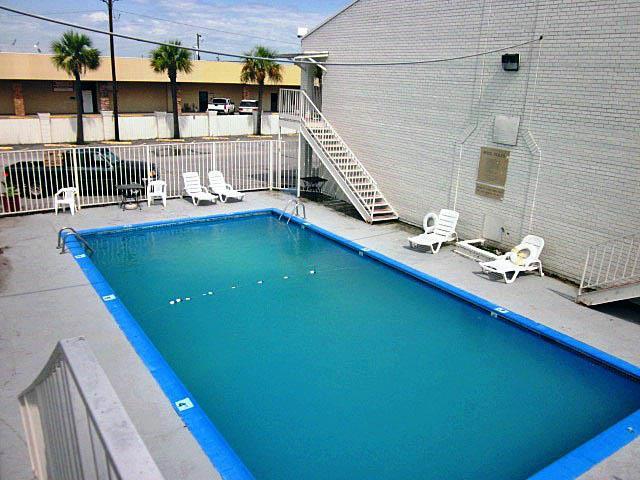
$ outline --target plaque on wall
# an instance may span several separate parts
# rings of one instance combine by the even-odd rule
[[[498,199],[502,199],[504,195],[510,151],[501,149],[486,147],[481,147],[481,152],[477,175],[475,193],[478,195]]]

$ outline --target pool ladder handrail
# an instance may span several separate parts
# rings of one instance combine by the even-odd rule
[[[90,253],[94,253],[94,250],[78,232],[74,228],[70,227],[62,227],[58,232],[58,240],[56,248],[61,250],[60,254],[66,253],[66,240],[70,235],[69,233],[63,237],[62,235],[64,231],[69,231],[75,235],[76,237]]]
[[[292,199],[288,201],[280,215],[279,220],[286,214],[288,209],[290,205],[294,205],[293,206],[290,216],[288,217],[287,224],[290,222],[292,216],[301,217],[306,220],[306,207],[304,203],[297,199]],[[300,215],[300,207],[302,210],[302,215]]]

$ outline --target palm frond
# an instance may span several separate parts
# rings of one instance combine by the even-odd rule
[[[154,71],[161,72],[175,73],[180,72],[187,74],[191,72],[193,68],[192,56],[192,52],[180,47],[182,43],[178,40],[166,42],[171,45],[160,45],[150,53],[150,64]]]
[[[254,57],[262,57],[260,58],[249,58],[245,59],[241,72],[240,78],[243,83],[254,83],[263,84],[268,80],[274,83],[282,82],[282,65],[275,60],[278,53],[264,46],[258,45],[244,55]]]
[[[100,64],[100,51],[94,47],[91,38],[84,34],[70,30],[62,34],[60,39],[52,42],[51,47],[54,54],[52,58],[52,62],[57,69],[63,70],[70,75],[75,75],[76,72],[83,73],[87,70],[94,70],[98,68]]]

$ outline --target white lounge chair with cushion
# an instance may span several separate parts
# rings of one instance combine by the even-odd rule
[[[200,182],[200,177],[198,172],[182,172],[184,187],[183,192],[192,199],[193,204],[197,206],[202,201],[208,201],[212,203],[216,203],[216,196],[210,193]]]
[[[241,200],[244,198],[244,193],[239,192],[233,188],[230,184],[226,183],[224,176],[221,171],[211,171],[208,173],[209,183],[209,190],[220,198],[221,202],[225,203],[229,197],[234,199]]]
[[[155,199],[159,199],[162,201],[163,207],[166,207],[167,198],[166,191],[166,182],[161,180],[155,180],[149,182],[147,186],[147,196],[148,206],[152,206],[151,205]]]
[[[455,230],[459,216],[458,212],[452,210],[442,209],[437,217],[433,226],[429,226],[428,217],[433,218],[433,214],[429,214],[425,217],[424,226],[426,232],[420,235],[408,238],[410,246],[414,248],[419,247],[429,247],[434,254],[438,252],[443,243],[457,240],[458,236]]]
[[[57,215],[60,206],[64,211],[65,206],[68,206],[71,214],[74,215],[77,208],[77,202],[78,190],[74,187],[65,187],[67,188],[62,188],[56,192],[54,201],[55,215]]]
[[[542,270],[542,263],[539,257],[544,246],[544,240],[540,237],[533,235],[527,235],[518,246],[514,247],[511,251],[498,257],[493,261],[479,263],[484,273],[494,273],[502,275],[506,283],[513,283],[519,274],[518,273],[538,270],[541,277],[545,275]]]

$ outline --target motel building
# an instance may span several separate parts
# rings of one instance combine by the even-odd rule
[[[51,60],[51,56],[46,54],[0,53],[0,115],[21,117],[45,113],[56,115],[75,115],[75,100],[72,80],[64,71],[56,69]],[[240,82],[241,63],[235,62],[202,61],[194,60],[193,71],[187,75],[178,73],[178,107],[181,113],[206,113],[209,101],[215,97],[223,97],[231,99],[237,107],[242,99],[257,99],[257,85],[247,85]],[[170,85],[167,74],[153,72],[148,58],[116,57],[119,113],[129,115],[143,115],[155,112],[172,112]],[[84,112],[90,115],[113,110],[113,98],[109,57],[102,57],[100,67],[82,75],[82,89]],[[284,65],[283,70],[283,81],[277,85],[267,83],[263,99],[265,112],[278,112],[278,92],[281,87],[296,88],[299,84],[300,73],[296,66]]]

